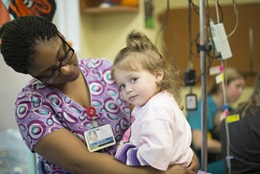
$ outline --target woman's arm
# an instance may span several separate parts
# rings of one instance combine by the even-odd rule
[[[140,174],[179,174],[186,173],[191,174],[195,173],[191,169],[187,169],[177,165],[172,166],[165,172],[154,169],[151,167],[130,167],[123,164],[117,160],[112,156],[100,153],[92,153],[88,152],[87,148],[82,141],[66,129],[59,129],[45,137],[36,144],[34,150],[36,152],[50,161],[70,172],[74,174],[86,174],[86,172],[89,174],[95,173],[118,174],[133,174],[131,173]],[[193,161],[193,163],[196,167],[196,162]]]
[[[218,111],[215,116],[214,119],[214,126],[215,126],[217,131],[219,131],[222,120],[226,117],[226,112],[222,111]]]
[[[217,153],[221,153],[221,142],[217,140],[211,138],[207,138],[207,148],[208,152]],[[193,138],[192,139],[193,145],[196,150],[201,150],[202,146],[202,131],[200,130],[193,130],[192,132],[192,136]]]

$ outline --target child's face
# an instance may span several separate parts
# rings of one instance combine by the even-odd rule
[[[132,71],[116,70],[114,74],[117,83],[119,87],[119,90],[122,98],[129,103],[135,106],[142,106],[153,96],[158,92],[158,87],[156,83],[160,82],[162,78],[162,73],[161,75],[153,74],[147,71]]]

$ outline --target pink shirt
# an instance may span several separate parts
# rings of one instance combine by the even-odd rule
[[[133,111],[131,120],[134,121],[124,135],[123,144],[116,153],[115,157],[124,163],[131,166],[144,166],[148,165],[160,170],[167,170],[168,166],[172,164],[179,164],[185,167],[189,165],[192,159],[193,153],[192,149],[190,148],[191,142],[191,129],[186,119],[172,95],[166,92],[162,92],[152,97],[143,107],[135,107]]]

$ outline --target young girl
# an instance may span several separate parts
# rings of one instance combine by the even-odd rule
[[[84,133],[95,128],[94,125],[98,127],[105,125],[110,126],[116,141],[120,141],[125,131],[130,124],[129,104],[121,100],[117,88],[117,84],[112,80],[110,75],[112,62],[105,59],[91,58],[79,59],[73,49],[66,41],[64,36],[60,33],[55,25],[45,18],[37,16],[26,16],[17,18],[3,25],[0,29],[0,50],[7,65],[19,73],[28,74],[34,77],[20,92],[16,100],[15,111],[15,117],[22,137],[29,149],[39,155],[38,162],[38,173],[45,174],[55,174],[86,173],[91,174],[95,173],[118,174],[127,174],[131,173],[140,174],[148,173],[155,174],[195,173],[198,168],[198,162],[195,154],[191,164],[188,169],[177,165],[170,166],[168,171],[162,172],[150,167],[130,167],[121,163],[112,156],[116,150],[116,145],[98,151],[103,153],[94,152],[90,153],[87,148]]]
[[[127,46],[120,51],[115,59],[112,71],[112,76],[118,84],[121,97],[126,101],[135,106],[132,112],[131,127],[125,133],[115,157],[125,164],[132,166],[144,166],[149,165],[160,170],[166,170],[170,164],[179,164],[188,167],[192,158],[193,152],[190,147],[191,141],[191,130],[189,125],[179,106],[180,98],[179,78],[178,73],[170,64],[166,62],[156,47],[145,35],[138,32],[132,32],[128,35],[127,42]]]

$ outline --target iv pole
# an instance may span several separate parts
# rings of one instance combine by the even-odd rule
[[[202,103],[201,108],[201,116],[202,134],[202,138],[201,157],[202,169],[203,171],[207,171],[207,156],[208,158],[207,151],[207,108],[207,100],[206,85],[207,87],[206,80],[206,74],[207,76],[206,67],[206,56],[205,52],[206,44],[206,26],[205,19],[206,21],[205,8],[205,2],[204,0],[200,0],[200,8],[199,12],[200,20],[200,59],[201,77],[201,99]]]

